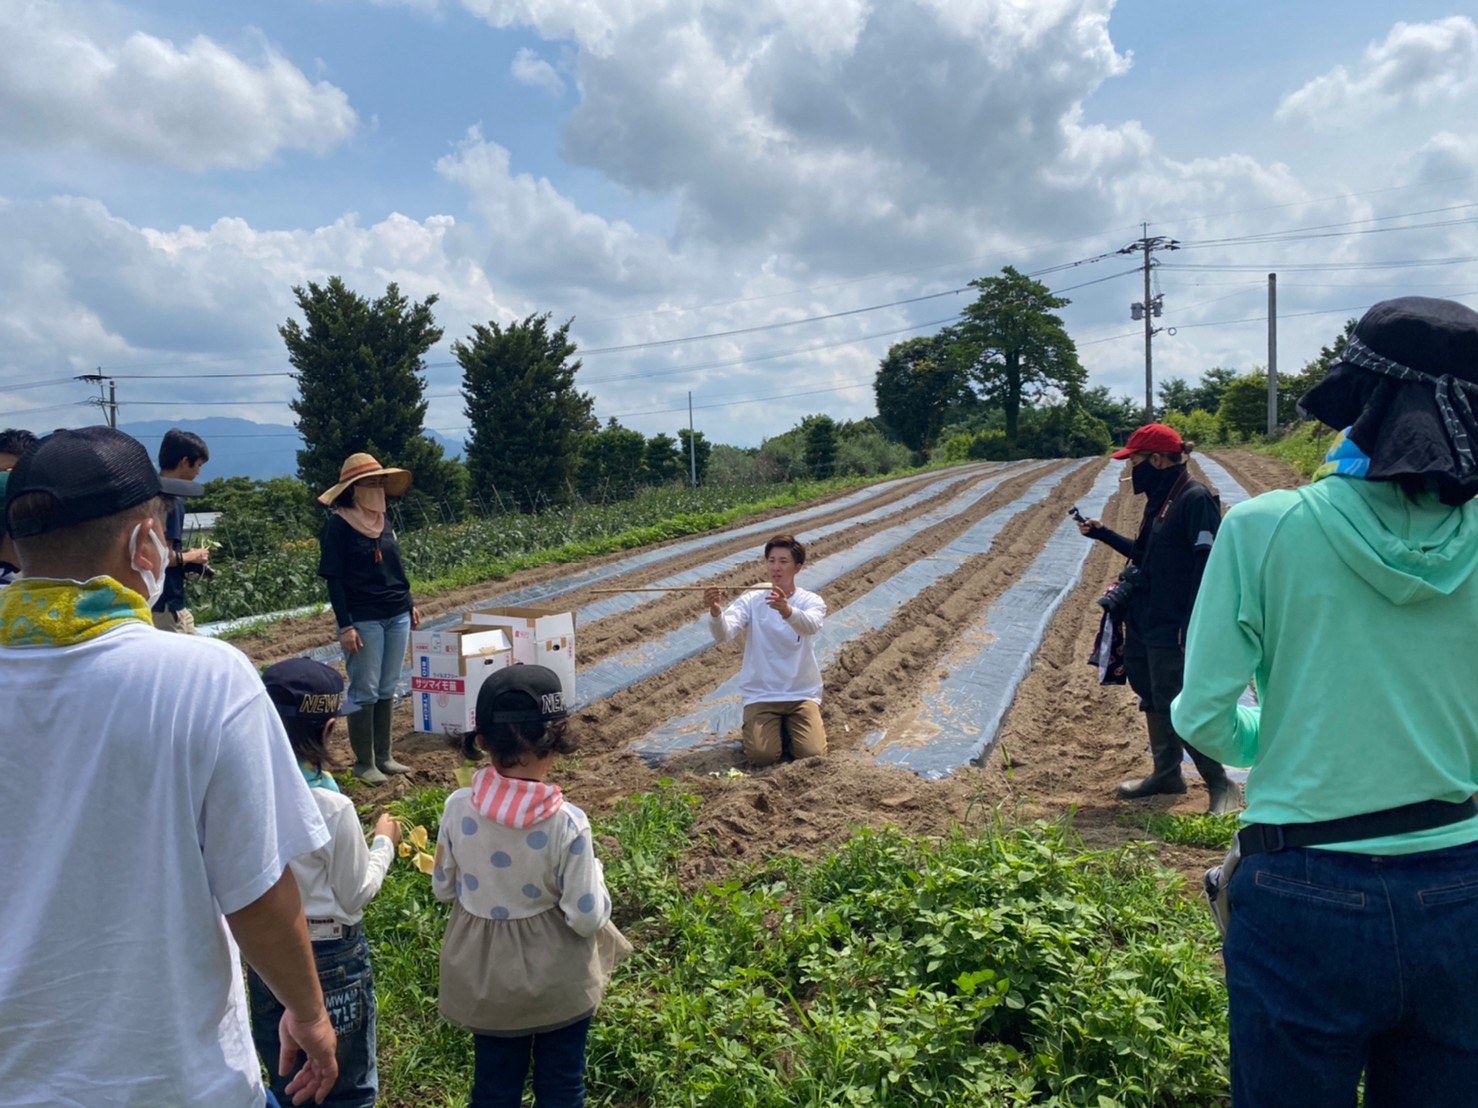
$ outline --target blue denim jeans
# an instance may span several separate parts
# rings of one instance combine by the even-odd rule
[[[361,620],[352,624],[362,640],[357,654],[344,653],[349,699],[363,707],[392,698],[404,667],[410,635],[410,616],[408,612],[383,620]]]
[[[536,1108],[583,1108],[585,1102],[583,1077],[585,1061],[585,1045],[591,1021],[587,1018],[555,1031],[507,1038],[474,1034],[474,1073],[469,1108],[520,1108],[531,1056],[533,1063],[533,1088]]]
[[[313,942],[314,957],[325,1001],[338,1038],[339,1078],[324,1104],[345,1108],[374,1108],[378,1087],[376,1048],[376,1001],[367,942],[361,925],[357,925],[341,939]],[[270,1075],[270,1090],[284,1105],[292,1103],[285,1090],[291,1075],[277,1075],[280,1049],[279,1024],[284,1008],[256,973],[248,969],[248,990],[254,1043]]]
[[[1241,1108],[1354,1108],[1361,1072],[1365,1075],[1364,1108],[1444,1108],[1478,1100],[1478,961],[1472,946],[1478,931],[1478,844],[1393,857],[1304,849],[1256,855],[1242,861],[1231,882],[1232,914],[1224,948],[1229,996],[1233,1103]]]

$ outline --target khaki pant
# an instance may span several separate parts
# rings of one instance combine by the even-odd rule
[[[180,609],[174,612],[166,611],[152,613],[153,622],[155,627],[161,630],[193,635],[197,633],[192,613],[187,609]]]
[[[827,750],[825,730],[818,703],[809,700],[747,704],[743,710],[742,746],[747,759],[757,768],[779,762],[786,747],[784,739],[789,738],[788,748],[793,758],[799,759],[824,755]]]

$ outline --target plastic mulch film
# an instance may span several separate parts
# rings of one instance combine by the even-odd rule
[[[523,606],[535,604],[559,594],[625,573],[741,535],[799,523],[818,514],[825,514],[859,504],[912,478],[901,478],[868,487],[845,498],[783,517],[722,534],[713,533],[624,559],[618,562],[573,573],[559,581],[486,600],[481,603],[487,606]],[[299,608],[199,625],[197,632],[214,637],[254,621],[317,613],[324,605],[311,605]],[[961,474],[960,478],[979,471],[979,467],[969,467],[969,473],[954,469],[940,471],[941,476]],[[456,625],[460,620],[458,616],[446,618],[430,629]],[[339,647],[331,645],[328,649],[336,658]]]
[[[827,618],[816,644],[817,662],[825,669],[848,642],[887,624],[897,610],[939,580],[957,571],[967,560],[986,554],[1003,527],[1020,513],[1042,501],[1057,485],[1088,463],[1086,459],[1039,479],[1014,501],[982,519],[957,538],[923,560],[916,561]],[[672,756],[732,733],[741,726],[740,676],[736,673],[705,697],[697,709],[681,717],[670,720],[630,746],[650,763],[657,764]]]
[[[869,524],[912,509],[915,505],[939,495],[964,481],[984,477],[985,470],[955,475],[918,492],[863,514],[849,517],[820,528],[806,528],[798,537],[809,547],[827,536],[861,525]],[[646,588],[689,586],[698,578],[713,578],[752,563],[758,576],[763,576],[762,560],[757,547],[728,558],[687,569],[682,573],[651,582]],[[628,593],[611,597],[583,607],[578,612],[578,623],[586,624],[629,611],[651,601],[642,593]],[[770,530],[776,527],[776,520],[766,524],[764,531],[766,537],[784,530]]]
[[[919,711],[903,727],[871,734],[866,739],[879,763],[903,766],[928,779],[944,778],[968,763],[978,762],[994,742],[1001,724],[1059,606],[1080,581],[1085,562],[1094,544],[1080,533],[1073,519],[1065,517],[1018,582],[998,598],[982,620],[961,634],[959,647],[938,667],[949,672],[934,691],[925,694]],[[1085,517],[1097,518],[1119,486],[1119,466],[1105,466],[1088,494],[1077,502]]]
[[[1204,455],[1198,453],[1193,456],[1196,463],[1216,490],[1224,511],[1249,498],[1248,494],[1223,466]]]
[[[603,699],[717,645],[712,638],[706,618],[699,611],[691,624],[678,628],[657,639],[613,655],[578,673],[576,702],[582,707]],[[985,496],[1004,481],[1049,464],[1044,462],[999,472],[928,512],[876,533],[848,548],[806,566],[800,583],[810,591],[819,591],[831,582],[908,542],[919,532],[955,516]]]
[[[581,570],[541,584],[485,598],[469,606],[471,610],[494,607],[521,607],[545,604],[565,594],[615,578],[743,536],[775,533],[804,524],[808,520],[856,506],[916,478],[910,477],[879,483],[837,500],[733,530],[706,533],[700,536]],[[923,500],[956,483],[990,470],[990,466],[973,465],[940,471],[927,488],[905,499],[910,503]],[[328,663],[340,660],[343,652],[337,643],[328,643],[304,652],[306,656]],[[463,621],[460,609],[424,623],[425,630],[442,630],[459,625]],[[408,684],[411,668],[407,664],[397,691],[403,694]],[[594,617],[583,611],[576,618],[588,622]],[[224,625],[213,625],[216,634],[225,629]]]

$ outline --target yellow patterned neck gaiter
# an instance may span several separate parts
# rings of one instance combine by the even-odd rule
[[[135,620],[152,624],[150,611],[143,597],[108,576],[99,576],[84,582],[45,578],[21,578],[0,591],[0,645],[11,647],[55,647],[72,645],[92,639],[114,628]]]

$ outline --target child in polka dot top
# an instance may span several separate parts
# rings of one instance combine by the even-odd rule
[[[479,690],[475,730],[459,738],[459,745],[470,760],[489,753],[493,764],[475,771],[471,785],[448,796],[439,830],[433,879],[436,896],[453,905],[440,956],[439,1009],[443,1017],[474,1032],[474,1063],[470,1108],[520,1104],[531,1059],[537,1108],[579,1108],[584,1102],[584,1053],[588,1028],[616,960],[632,948],[610,923],[611,905],[585,813],[564,799],[558,786],[544,783],[555,757],[575,751],[558,675],[542,665],[518,665],[496,672]]]

